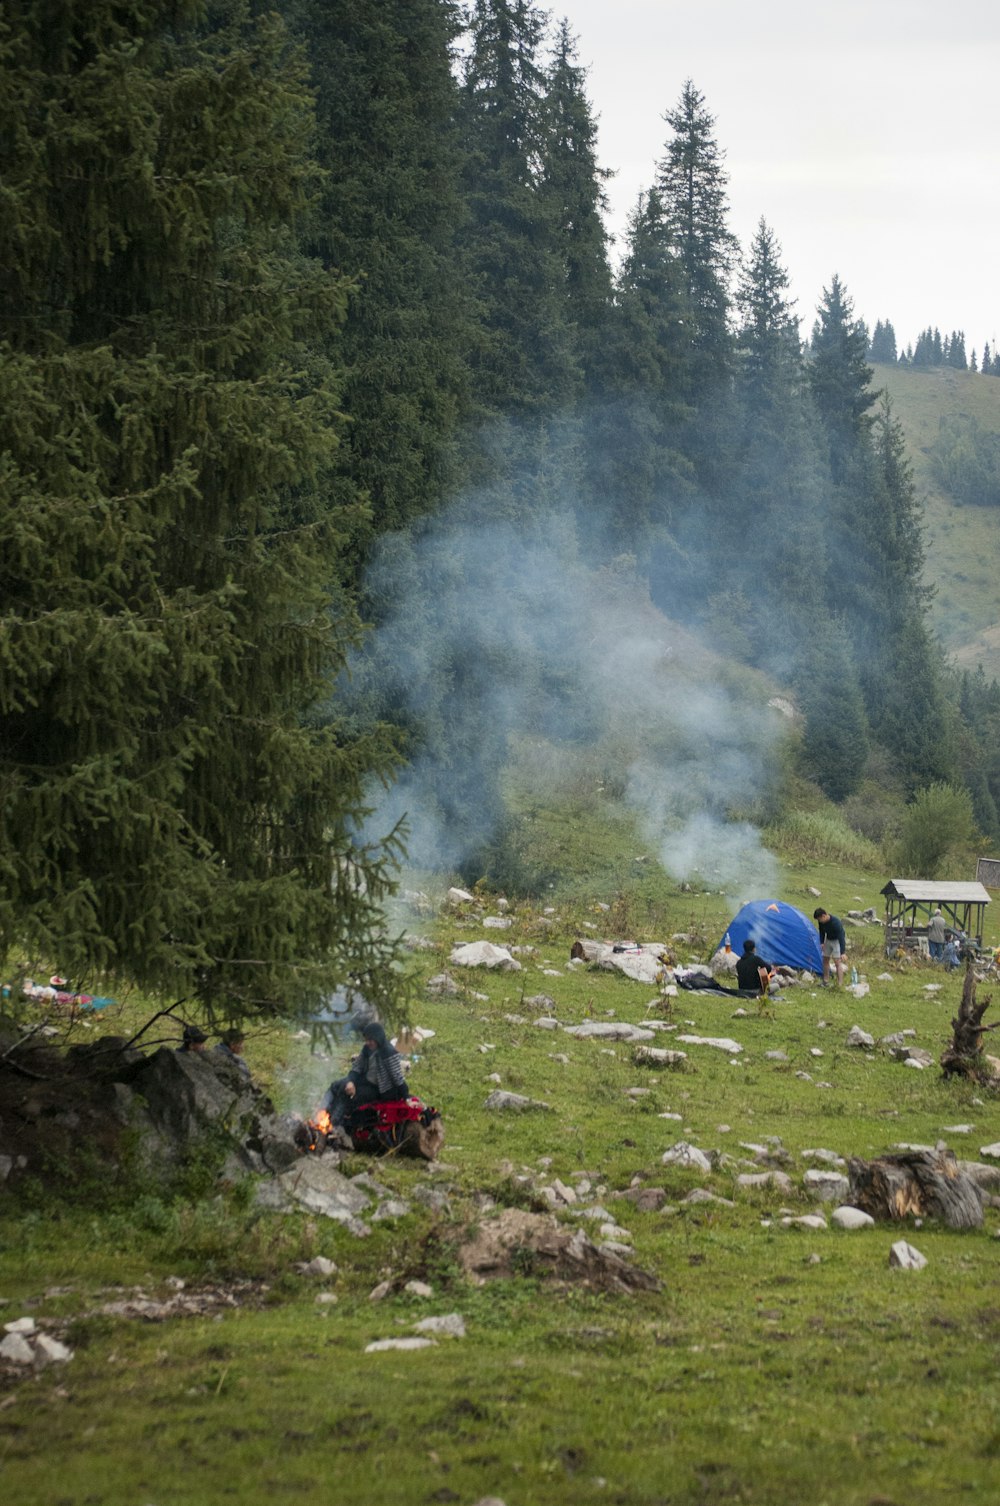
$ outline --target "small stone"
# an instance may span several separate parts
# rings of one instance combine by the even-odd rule
[[[37,1326],[34,1317],[27,1316],[8,1322],[4,1324],[5,1333],[21,1334],[23,1335],[34,1334]]]
[[[68,1363],[73,1357],[73,1351],[60,1341],[45,1333],[41,1333],[37,1337],[35,1343],[35,1361],[41,1366]]]
[[[851,1028],[846,1038],[845,1044],[849,1046],[869,1049],[874,1047],[875,1043],[873,1036],[862,1029],[859,1025],[855,1024]]]
[[[423,1333],[435,1333],[457,1338],[465,1338],[466,1332],[464,1320],[460,1314],[455,1313],[439,1316],[430,1316],[419,1321],[414,1326],[417,1331]]]
[[[850,1231],[874,1227],[875,1221],[870,1215],[857,1208],[846,1205],[842,1205],[834,1210],[831,1215],[831,1221],[835,1227]]]
[[[892,1245],[889,1256],[889,1267],[911,1270],[921,1270],[927,1265],[927,1258],[908,1242],[901,1240]]]
[[[411,1337],[382,1339],[368,1344],[365,1348],[365,1353],[373,1353],[394,1350],[417,1350],[435,1346],[436,1341],[429,1337]]]
[[[419,1298],[425,1299],[433,1297],[433,1288],[427,1283],[417,1280],[411,1280],[405,1284],[404,1291]]]
[[[392,1283],[388,1280],[382,1282],[375,1286],[369,1294],[369,1301],[374,1302],[382,1301],[392,1291]]]
[[[705,1171],[711,1171],[712,1167],[711,1162],[706,1154],[696,1147],[685,1141],[679,1141],[661,1156],[661,1164],[670,1165],[688,1166]]]
[[[332,1305],[338,1303],[338,1298],[335,1293],[328,1291],[324,1291],[317,1294],[315,1298],[315,1303],[319,1305]]]
[[[827,1228],[826,1220],[820,1214],[809,1214],[801,1216],[786,1216],[781,1219],[782,1227],[800,1227],[816,1231]]]
[[[184,1279],[177,1276],[169,1276],[164,1280],[164,1285],[172,1291],[179,1292],[185,1289],[186,1283]]]
[[[22,1333],[18,1332],[7,1333],[0,1343],[0,1358],[14,1364],[23,1365],[31,1365],[34,1361],[34,1353],[31,1346]]]
[[[301,1274],[308,1276],[328,1277],[337,1273],[337,1265],[331,1260],[322,1256],[317,1256],[308,1262],[302,1264],[299,1268]]]

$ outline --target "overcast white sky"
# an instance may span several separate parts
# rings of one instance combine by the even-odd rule
[[[589,68],[588,94],[598,115],[600,164],[617,172],[607,187],[615,234],[620,234],[639,191],[649,187],[669,133],[662,115],[676,104],[688,76],[705,97],[729,174],[730,225],[745,247],[762,215],[780,240],[804,334],[810,330],[822,290],[836,271],[868,325],[889,318],[903,347],[927,325],[964,330],[969,352],[1000,336],[1000,203],[997,180],[1000,152],[1000,6],[996,0],[547,0],[554,21],[565,15],[577,38],[579,62]]]

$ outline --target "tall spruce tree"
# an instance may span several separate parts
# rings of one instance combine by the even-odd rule
[[[715,118],[706,109],[704,97],[687,79],[677,106],[663,117],[673,132],[658,168],[656,186],[665,211],[667,224],[682,268],[688,305],[690,356],[687,380],[688,396],[708,396],[728,372],[731,347],[729,332],[729,282],[738,247],[728,225],[727,177],[723,154],[714,135]]]
[[[575,41],[565,20],[559,25],[544,100],[544,140],[541,169],[542,199],[552,222],[556,250],[563,267],[563,289],[567,315],[575,333],[576,354],[586,383],[591,379],[605,337],[612,290],[607,233],[602,216],[607,207],[603,184],[612,175],[599,167],[596,154],[597,126],[586,92],[586,70],[578,64]]]
[[[306,1011],[335,984],[356,977],[383,1002],[392,984],[377,905],[388,884],[384,856],[356,845],[365,778],[390,766],[382,740],[357,741],[309,726],[307,712],[337,672],[358,629],[350,604],[335,590],[341,550],[361,517],[356,501],[332,510],[324,500],[338,428],[336,384],[322,349],[344,313],[345,287],[299,256],[289,229],[310,193],[312,120],[304,73],[280,21],[245,4],[108,0],[55,9],[14,1],[6,7],[0,58],[0,168],[6,207],[0,223],[0,710],[0,941],[65,970],[80,986],[116,974],[172,997],[193,995],[216,1017]]]
[[[369,499],[374,530],[395,528],[436,509],[457,481],[458,429],[467,415],[467,363],[473,340],[473,307],[456,266],[455,239],[461,214],[459,179],[461,159],[455,121],[459,93],[451,68],[451,50],[460,28],[456,5],[447,0],[343,0],[293,0],[288,9],[306,45],[316,97],[318,160],[327,172],[312,218],[308,247],[330,267],[354,280],[347,321],[338,341],[338,359],[344,366],[343,403],[350,416],[337,463],[337,489],[363,488]]]
[[[835,480],[841,480],[857,447],[870,431],[871,421],[868,411],[875,399],[870,387],[873,373],[866,360],[868,343],[864,328],[854,318],[852,302],[836,273],[824,291],[812,337],[809,379],[815,403],[829,441],[831,462]]]
[[[507,434],[508,459],[516,461],[536,450],[539,431],[554,412],[564,410],[581,392],[581,378],[565,296],[565,266],[553,219],[541,193],[541,170],[546,138],[545,79],[538,56],[544,34],[546,16],[529,0],[475,0],[470,17],[470,44],[464,71],[461,108],[466,215],[461,236],[466,268],[479,306],[480,334],[471,365],[472,390],[482,416],[516,419],[520,428]]]
[[[693,468],[678,448],[678,430],[690,413],[680,400],[680,372],[685,356],[684,295],[680,269],[656,189],[640,197],[629,218],[626,252],[616,282],[614,303],[602,349],[597,355],[592,384],[592,408],[585,428],[588,489],[598,527],[591,531],[602,554],[631,552],[645,560],[654,538],[661,537],[672,521],[672,506],[677,496],[690,488]]]

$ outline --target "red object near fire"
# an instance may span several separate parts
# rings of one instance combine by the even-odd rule
[[[367,1103],[349,1112],[344,1121],[343,1128],[355,1149],[380,1154],[391,1152],[432,1160],[438,1156],[444,1140],[444,1127],[439,1110],[412,1096],[407,1099]],[[325,1149],[334,1129],[328,1111],[321,1110],[302,1127],[296,1137],[301,1149],[318,1153]]]

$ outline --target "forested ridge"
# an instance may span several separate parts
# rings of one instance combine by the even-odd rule
[[[849,298],[850,268],[834,270],[808,316],[791,305],[778,228],[763,223],[743,248],[728,228],[725,147],[694,81],[664,105],[664,131],[621,247],[608,243],[595,120],[572,33],[526,0],[352,0],[115,0],[47,6],[12,0],[0,28],[0,369],[1,941],[92,974],[120,970],[153,989],[198,997],[221,1017],[307,1009],[319,991],[355,979],[375,998],[392,987],[393,944],[379,915],[397,848],[384,823],[368,841],[372,788],[397,782],[399,813],[451,834],[450,858],[471,879],[494,872],[510,823],[501,785],[512,730],[575,744],[600,736],[615,713],[592,694],[583,641],[611,663],[631,630],[598,615],[602,597],[650,603],[746,672],[716,751],[756,739],[750,701],[766,680],[792,697],[798,715],[785,754],[753,786],[816,791],[881,839],[893,811],[937,791],[959,838],[1000,835],[1000,689],[949,668],[930,629],[920,506],[898,419],[868,364],[871,341]],[[722,821],[748,796],[720,775],[711,798]],[[673,781],[701,796],[689,740]],[[955,440],[940,462],[972,473]],[[414,810],[408,773],[429,769]]]

